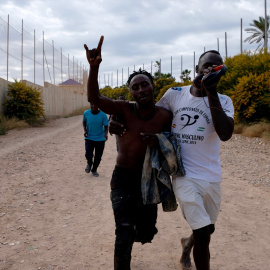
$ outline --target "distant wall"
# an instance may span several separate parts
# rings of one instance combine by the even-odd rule
[[[45,82],[44,87],[27,81],[23,81],[26,85],[34,87],[42,91],[43,100],[45,104],[44,108],[46,117],[65,116],[75,111],[84,107],[89,107],[89,102],[87,101],[87,97],[86,92],[82,90],[80,86],[56,86],[52,84]],[[5,108],[3,105],[4,99],[7,95],[7,86],[9,82],[1,78],[0,79],[0,113],[4,112]]]

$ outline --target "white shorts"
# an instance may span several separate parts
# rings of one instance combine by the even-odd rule
[[[176,197],[179,202],[183,215],[189,224],[192,230],[195,230],[206,226],[211,224],[215,224],[220,210],[221,196],[221,182],[209,182],[204,180],[186,177],[177,177],[172,180],[173,188]]]

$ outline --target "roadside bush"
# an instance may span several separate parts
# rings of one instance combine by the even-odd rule
[[[270,118],[270,65],[270,53],[265,53],[253,54],[250,52],[246,52],[246,53],[227,58],[224,62],[228,69],[225,75],[221,79],[218,85],[218,93],[225,94],[231,97],[235,108],[235,117],[236,123],[250,123],[264,119],[269,120]]]
[[[161,89],[162,89],[167,86],[170,85],[172,85],[175,81],[175,79],[173,78],[162,78],[155,80],[154,85],[155,85],[154,96],[155,100],[160,94]],[[171,87],[167,87],[168,90]]]
[[[4,120],[4,116],[0,115],[0,135],[5,135],[7,132],[7,130],[5,126]]]
[[[264,54],[266,53],[253,54],[250,52],[245,52],[247,53],[240,54],[233,57],[228,57],[224,62],[228,69],[225,75],[221,79],[218,85],[218,93],[225,94],[231,96],[233,93],[237,84],[238,84],[240,79],[244,76],[248,76],[250,73],[258,75],[270,70],[270,53]]]
[[[10,117],[15,117],[21,120],[26,120],[30,125],[37,121],[42,117],[45,117],[44,103],[42,99],[42,93],[37,89],[31,86],[27,86],[25,83],[15,80],[15,82],[8,84],[8,95],[7,93],[8,98],[5,99],[4,104],[6,107],[6,116]]]
[[[235,109],[235,116],[236,122],[253,122],[262,119],[270,120],[270,71],[266,71],[266,72],[259,75],[250,73],[248,76],[244,76],[238,80],[238,83],[235,87],[235,89],[231,97],[233,101]]]
[[[129,96],[129,92],[128,87],[123,86],[123,87],[114,88],[114,89],[108,86],[104,87],[106,88],[100,89],[100,93],[105,96],[107,97],[115,100],[119,98],[119,96],[124,96],[126,100]]]
[[[192,84],[192,82],[191,81],[187,81],[186,83],[177,82],[173,82],[170,84],[164,86],[164,87],[160,89],[159,93],[155,100],[155,102],[158,102],[168,89],[172,87],[180,87]]]

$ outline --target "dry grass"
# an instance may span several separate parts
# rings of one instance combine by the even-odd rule
[[[251,125],[247,125],[239,124],[241,125],[236,125],[234,131],[235,134],[240,134],[247,137],[258,137],[266,140],[270,140],[270,123],[266,122],[259,122],[261,123],[256,123]]]
[[[16,117],[8,118],[2,115],[0,115],[0,135],[5,135],[8,130],[15,129],[21,129],[26,128],[30,126],[26,121],[17,119]]]
[[[17,119],[16,117],[10,118],[5,117],[4,115],[0,115],[0,135],[4,135],[9,131],[7,130],[16,129],[21,129],[26,128],[32,126],[30,127],[40,126],[46,123],[46,119],[44,118],[43,120],[43,118],[30,124],[29,124],[25,121]],[[91,107],[83,107],[83,108],[73,111],[72,113],[64,117],[66,118],[79,115],[83,115],[84,111],[90,108]]]

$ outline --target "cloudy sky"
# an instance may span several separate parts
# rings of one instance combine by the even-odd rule
[[[122,82],[122,68],[123,72],[124,83],[126,82],[128,69],[130,74],[135,69],[142,67],[151,72],[151,63],[161,59],[163,73],[171,72],[171,58],[173,75],[178,82],[181,69],[181,55],[182,57],[182,69],[189,69],[193,78],[194,51],[196,63],[200,54],[209,49],[218,49],[218,43],[221,55],[225,58],[225,31],[227,35],[227,49],[228,57],[240,53],[240,20],[243,19],[243,40],[249,36],[244,30],[252,21],[264,15],[264,0],[217,0],[213,1],[207,0],[191,0],[187,1],[177,0],[78,0],[1,0],[0,16],[5,19],[9,13],[11,22],[19,27],[23,18],[25,28],[29,31],[36,30],[36,35],[41,37],[44,30],[46,40],[50,42],[53,40],[56,47],[62,48],[65,55],[74,56],[83,66],[88,66],[83,46],[84,42],[91,48],[97,46],[100,36],[105,35],[102,50],[103,61],[101,65],[100,72],[102,78],[100,85],[104,84],[104,77],[111,82],[111,76],[113,72],[114,80],[112,84],[116,85],[116,73],[118,68],[120,86]],[[243,42],[243,50],[252,50],[257,47]],[[268,0],[268,14],[270,14],[270,5]],[[153,72],[157,70],[153,67]]]

